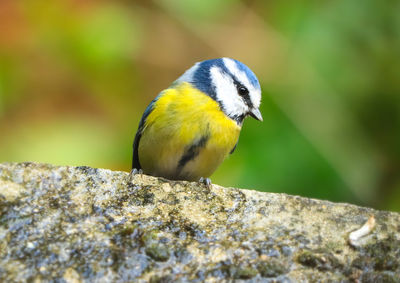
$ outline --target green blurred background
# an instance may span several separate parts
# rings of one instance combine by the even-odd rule
[[[64,165],[84,165],[130,171],[133,138],[141,115],[150,101],[195,62],[211,58],[228,56],[244,62],[258,75],[263,91],[262,111],[265,122],[246,119],[237,150],[212,177],[213,182],[223,185],[300,195],[371,206],[400,212],[400,2],[360,0],[315,1],[163,0],[143,1],[35,0],[28,1],[0,0],[0,161],[33,161]]]

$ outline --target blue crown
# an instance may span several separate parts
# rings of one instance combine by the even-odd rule
[[[213,67],[217,67],[221,69],[225,73],[232,77],[234,80],[238,80],[231,72],[224,63],[223,58],[219,58],[217,59],[212,59],[203,61],[199,63],[198,67],[193,75],[191,83],[197,88],[202,91],[215,98],[215,88],[212,84],[210,70]],[[260,89],[260,85],[258,80],[254,73],[244,64],[234,59],[230,59],[236,63],[237,68],[241,71],[245,73],[250,83],[256,88]]]

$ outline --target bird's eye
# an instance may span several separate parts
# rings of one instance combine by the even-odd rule
[[[245,104],[251,108],[253,107],[253,105],[249,95],[249,90],[243,85],[237,82],[235,82],[238,93],[242,98],[244,100]]]
[[[249,93],[248,89],[245,87],[241,85],[237,87],[237,88],[239,95],[244,96],[248,95]]]

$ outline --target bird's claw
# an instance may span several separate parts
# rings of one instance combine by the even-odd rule
[[[204,184],[207,188],[211,188],[212,184],[211,180],[212,179],[208,178],[201,177],[199,181],[199,183]]]
[[[134,176],[138,174],[143,174],[143,170],[142,169],[138,169],[134,168],[130,171],[130,175],[129,176],[131,181],[132,181]]]
[[[143,170],[141,169],[139,169],[133,168],[130,173],[130,175],[133,175],[131,176],[138,174],[143,174]]]

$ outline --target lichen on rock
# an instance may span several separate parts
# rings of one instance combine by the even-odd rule
[[[61,167],[31,163],[2,163],[0,167],[0,282],[37,282],[49,280],[71,282],[225,282],[235,280],[257,282],[343,281],[386,282],[400,282],[400,214],[294,196],[220,187],[214,184],[210,189],[197,183],[171,181],[144,175],[131,176],[127,173],[87,167]],[[373,232],[365,238],[365,244],[355,247],[348,244],[348,234],[359,228],[371,215],[375,216],[376,226]]]

